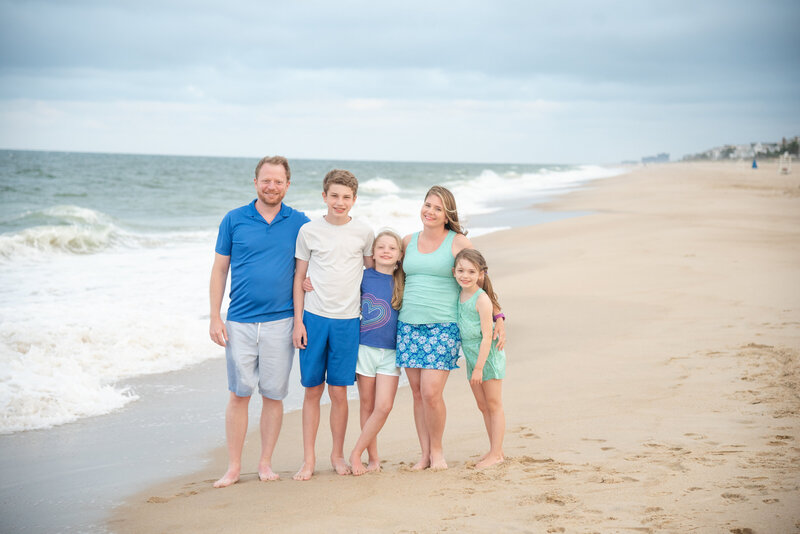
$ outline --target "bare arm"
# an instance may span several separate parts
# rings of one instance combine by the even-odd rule
[[[482,337],[479,349],[479,352],[476,364],[470,379],[470,384],[477,385],[483,382],[482,377],[484,367],[490,351],[492,340],[492,303],[488,296],[484,293],[479,296],[476,303],[476,307],[479,314]]]
[[[210,281],[210,322],[209,333],[212,340],[220,346],[225,346],[228,339],[226,328],[220,314],[230,263],[230,256],[226,256],[215,253],[215,257],[212,269]]]
[[[468,248],[474,248],[471,242],[467,237],[462,234],[457,234],[453,240],[452,249],[453,258],[462,250]]]
[[[307,342],[307,333],[303,321],[304,302],[305,294],[303,287],[303,283],[306,277],[308,268],[308,261],[296,259],[296,266],[293,285],[294,319],[293,342],[294,346],[299,349],[305,349]]]
[[[494,337],[497,341],[497,348],[500,350],[503,350],[506,338],[505,329],[505,322],[504,318],[498,318],[494,325]],[[494,314],[500,313],[500,309],[497,309]]]
[[[373,256],[364,256],[363,259],[364,267],[369,269],[374,267],[374,260]]]
[[[493,338],[497,340],[497,349],[503,350],[506,338],[505,329],[505,322],[503,318],[499,318],[494,324],[494,331]],[[462,250],[466,248],[474,248],[470,240],[465,236],[459,233],[454,239],[452,247],[452,252],[454,257]],[[501,308],[494,308],[491,315],[495,315],[501,312]]]

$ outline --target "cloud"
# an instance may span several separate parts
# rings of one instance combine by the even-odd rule
[[[209,1],[0,1],[0,107],[3,111],[0,145],[37,148],[77,147],[99,150],[124,150],[258,155],[253,137],[291,145],[283,152],[312,157],[334,157],[332,146],[347,153],[340,157],[392,158],[389,147],[401,146],[409,158],[437,159],[432,148],[448,137],[461,143],[448,145],[446,159],[531,161],[538,157],[589,160],[608,154],[623,158],[637,157],[637,151],[682,150],[689,132],[706,132],[708,140],[690,150],[699,150],[734,131],[750,140],[751,131],[775,130],[775,135],[788,134],[800,123],[800,71],[797,58],[800,5],[787,1],[765,2],[560,2],[339,2],[308,1],[279,3],[231,0],[223,4]],[[638,123],[652,125],[653,135],[632,132]],[[282,121],[281,136],[266,135],[276,120]],[[578,148],[563,150],[571,139],[581,139]],[[728,115],[739,121],[724,130],[714,124],[728,124]],[[327,132],[339,139],[335,143],[316,132]],[[48,120],[47,109],[61,115]],[[60,121],[75,120],[71,129]]]

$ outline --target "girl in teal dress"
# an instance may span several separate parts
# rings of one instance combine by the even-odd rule
[[[492,339],[493,321],[493,309],[500,309],[497,297],[493,290],[487,273],[488,269],[482,254],[474,249],[463,249],[456,256],[453,271],[455,278],[461,289],[458,304],[458,322],[470,385],[484,420],[490,443],[490,450],[476,463],[476,468],[482,468],[497,464],[504,460],[502,445],[505,427],[505,420],[502,402],[502,380],[505,375],[505,352],[497,348],[497,342]]]

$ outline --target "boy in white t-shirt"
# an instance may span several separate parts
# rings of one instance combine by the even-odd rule
[[[358,182],[350,171],[334,169],[325,176],[322,196],[329,210],[323,218],[311,221],[301,228],[296,241],[296,266],[293,291],[294,303],[294,324],[293,341],[299,352],[301,383],[305,388],[302,420],[303,432],[304,464],[294,476],[294,480],[309,480],[313,474],[315,466],[315,441],[320,419],[320,400],[327,381],[331,401],[332,465],[339,475],[350,474],[350,469],[345,460],[343,447],[348,415],[347,386],[354,384],[360,329],[360,287],[364,266],[373,267],[372,248],[374,237],[372,228],[348,215],[356,199]],[[305,293],[302,284],[307,276],[313,280],[314,291]]]

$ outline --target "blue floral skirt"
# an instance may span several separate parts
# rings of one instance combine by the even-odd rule
[[[397,367],[451,370],[458,368],[457,363],[461,341],[458,326],[456,322],[443,323],[411,324],[398,321],[396,356],[396,363]]]

